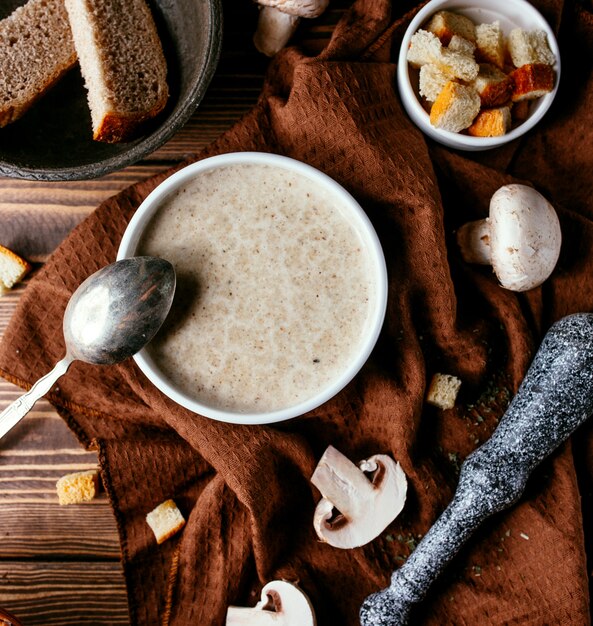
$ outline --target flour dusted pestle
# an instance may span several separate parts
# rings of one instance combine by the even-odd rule
[[[470,536],[487,517],[508,507],[520,498],[532,470],[570,436],[573,431],[593,413],[593,314],[581,313],[565,317],[554,324],[547,333],[518,392],[491,438],[469,456],[462,465],[458,488],[451,503],[432,527],[403,566],[393,573],[389,587],[366,598],[360,612],[361,626],[399,626],[407,623],[409,612],[414,604],[422,600],[430,586]]]

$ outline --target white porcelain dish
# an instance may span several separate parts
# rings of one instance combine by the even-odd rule
[[[416,15],[405,32],[399,53],[397,69],[397,82],[402,104],[413,122],[430,138],[449,147],[469,151],[477,151],[495,148],[510,142],[523,135],[535,126],[547,112],[555,97],[559,85],[561,65],[559,48],[554,33],[545,19],[529,2],[522,0],[430,0]],[[556,80],[554,90],[533,102],[528,119],[501,137],[477,137],[436,129],[430,122],[429,115],[422,105],[418,94],[411,81],[410,72],[415,70],[410,68],[406,58],[411,38],[428,20],[432,15],[441,10],[452,11],[466,16],[476,23],[491,23],[498,20],[506,36],[513,28],[520,27],[526,30],[545,30],[549,45],[556,58],[555,70]]]
[[[316,408],[334,396],[352,380],[367,360],[377,341],[384,319],[387,300],[387,272],[383,252],[377,235],[368,217],[354,198],[340,185],[325,174],[306,164],[286,157],[264,153],[244,152],[220,155],[205,159],[188,166],[169,177],[148,196],[135,213],[123,236],[118,253],[118,259],[134,256],[145,228],[166,199],[194,177],[217,168],[239,164],[260,164],[283,168],[307,178],[313,186],[317,186],[334,195],[347,212],[360,240],[367,250],[374,278],[376,296],[370,317],[355,356],[337,379],[319,393],[294,406],[268,412],[256,413],[235,412],[209,405],[183,392],[168,380],[145,348],[133,357],[142,371],[158,389],[180,405],[198,414],[225,422],[245,424],[266,424],[294,418]]]

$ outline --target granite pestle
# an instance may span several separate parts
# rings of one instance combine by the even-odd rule
[[[548,331],[518,391],[490,439],[468,456],[461,468],[459,483],[452,501],[428,532],[402,567],[393,573],[389,587],[367,597],[360,610],[360,626],[401,626],[407,624],[412,607],[424,598],[430,586],[476,529],[486,518],[510,506],[520,498],[532,470],[570,436],[593,412],[593,314],[579,313],[559,319]]]

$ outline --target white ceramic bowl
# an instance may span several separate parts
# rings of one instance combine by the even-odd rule
[[[188,166],[169,177],[148,196],[136,211],[123,236],[118,253],[118,259],[134,256],[145,228],[166,199],[188,181],[207,171],[234,164],[260,164],[286,169],[307,178],[311,184],[333,194],[344,208],[368,254],[375,280],[376,296],[365,336],[361,339],[357,353],[340,375],[329,386],[297,405],[268,412],[248,413],[221,410],[183,392],[165,377],[145,348],[133,357],[141,370],[157,388],[174,401],[196,413],[221,421],[244,424],[264,424],[286,420],[303,414],[316,408],[336,394],[350,382],[367,360],[378,338],[384,319],[387,300],[387,274],[384,256],[378,237],[368,217],[353,197],[341,186],[331,178],[310,166],[290,158],[264,153],[243,152],[226,154],[205,159]]]
[[[397,83],[403,106],[414,123],[429,137],[446,146],[462,150],[476,151],[494,148],[510,142],[526,133],[540,121],[551,105],[556,95],[560,78],[560,54],[557,42],[553,32],[544,17],[530,4],[524,0],[430,0],[416,15],[405,32],[399,54],[397,70]],[[411,38],[428,20],[432,15],[441,10],[446,10],[459,13],[468,17],[476,23],[491,23],[498,20],[506,36],[513,28],[520,27],[526,30],[545,30],[549,45],[556,58],[555,70],[556,78],[554,90],[533,102],[528,119],[503,136],[482,138],[436,129],[430,122],[429,115],[422,105],[419,96],[410,79],[410,72],[414,70],[409,65],[406,58]]]

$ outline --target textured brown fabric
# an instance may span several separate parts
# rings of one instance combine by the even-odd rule
[[[593,15],[574,2],[540,0],[535,3],[559,32],[564,72],[557,101],[542,123],[524,139],[486,154],[458,153],[428,142],[402,112],[394,81],[397,46],[415,8],[386,0],[358,0],[337,28],[330,44],[319,57],[311,58],[292,48],[275,59],[258,106],[200,157],[236,150],[262,150],[288,155],[316,166],[344,185],[362,204],[379,232],[389,266],[390,288],[387,318],[378,346],[358,377],[336,398],[301,418],[273,427],[232,426],[196,416],[174,405],[151,386],[132,362],[102,369],[75,363],[50,398],[85,445],[98,445],[103,476],[118,522],[133,625],[222,626],[227,605],[254,605],[263,584],[276,577],[299,582],[314,604],[320,626],[355,626],[363,597],[388,584],[390,572],[401,564],[453,495],[461,460],[491,433],[521,381],[542,336],[553,321],[570,312],[593,310]],[[590,423],[536,471],[520,504],[486,523],[459,555],[414,614],[414,625],[590,624],[586,543],[590,538],[593,441]],[[121,234],[140,201],[164,176],[140,183],[104,203],[70,235],[28,287],[0,348],[0,368],[5,376],[27,387],[63,356],[62,313],[70,295],[83,278],[115,258]],[[565,242],[556,272],[542,287],[521,295],[502,290],[488,269],[462,263],[453,233],[465,221],[486,216],[490,194],[510,181],[531,182],[558,207]],[[319,495],[308,481],[316,463],[329,443],[355,460],[374,453],[389,453],[401,463],[409,479],[409,496],[403,513],[375,542],[344,552],[317,541],[310,521]],[[178,502],[188,521],[183,533],[158,548],[144,519],[145,513],[170,496]],[[435,370],[455,374],[464,381],[456,409],[442,412],[422,403],[427,382]]]

